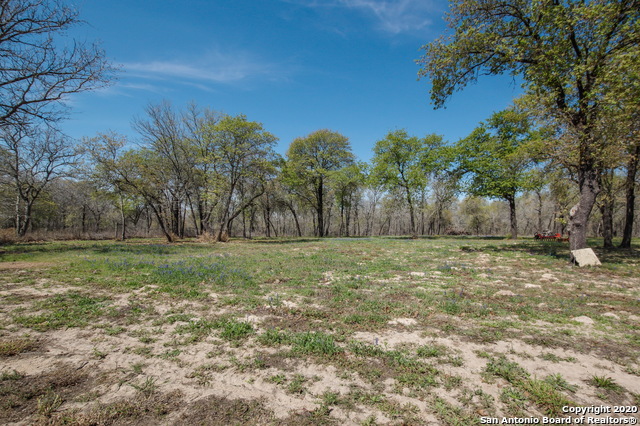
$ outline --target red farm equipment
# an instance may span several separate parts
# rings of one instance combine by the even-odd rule
[[[543,232],[534,234],[534,238],[538,240],[557,241],[567,241],[570,239],[567,237],[563,237],[561,233],[553,233],[549,231],[543,231]]]

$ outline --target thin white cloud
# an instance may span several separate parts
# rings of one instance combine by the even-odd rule
[[[196,84],[217,83],[224,84],[233,83],[253,78],[260,78],[273,79],[282,74],[276,65],[265,62],[244,52],[225,53],[218,51],[211,51],[193,60],[157,60],[146,62],[132,62],[123,64],[123,68],[127,76],[149,80],[172,80],[172,82],[192,85]]]
[[[428,17],[433,10],[431,2],[422,0],[384,0],[380,1],[372,0],[341,0],[348,7],[368,11],[374,15],[378,19],[381,26],[384,30],[395,34],[408,31],[419,30],[424,28],[431,24],[432,20]]]
[[[149,62],[128,63],[124,64],[124,68],[127,73],[136,77],[161,78],[175,78],[189,81],[194,80],[209,81],[221,83],[234,82],[247,77],[248,73],[240,67],[224,67],[216,69],[197,65],[170,61],[153,61]]]
[[[387,32],[394,34],[419,30],[423,29],[431,25],[432,21],[431,17],[435,12],[436,8],[434,2],[430,0],[318,0],[283,0],[287,2],[314,8],[332,8],[341,7],[360,11],[374,18],[381,29]]]

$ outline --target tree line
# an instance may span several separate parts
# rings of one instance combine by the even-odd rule
[[[472,233],[507,234],[514,238],[523,230],[550,228],[571,234],[571,249],[585,248],[588,233],[603,235],[605,247],[612,247],[614,235],[622,236],[621,247],[630,247],[635,222],[637,173],[640,150],[639,126],[640,96],[640,5],[637,0],[556,1],[453,1],[447,34],[424,46],[419,75],[431,80],[430,94],[435,108],[442,107],[450,96],[483,75],[508,73],[521,79],[525,93],[511,108],[492,114],[467,137],[452,144],[436,134],[420,137],[395,129],[376,142],[371,163],[356,161],[346,136],[326,128],[295,139],[283,157],[274,151],[278,138],[244,115],[231,116],[193,105],[178,111],[167,102],[147,107],[144,118],[132,122],[138,136],[134,141],[113,133],[100,134],[76,144],[58,130],[57,123],[66,116],[65,99],[72,94],[101,87],[113,81],[115,70],[99,47],[65,39],[69,28],[81,23],[77,12],[59,0],[9,0],[0,2],[0,182],[1,226],[14,228],[19,238],[41,229],[102,233],[110,221],[121,240],[131,235],[161,233],[169,242],[189,235],[224,240],[230,236],[279,235],[351,235]]]
[[[161,234],[169,241],[192,236],[224,241],[231,236],[245,237],[304,236],[441,235],[445,234],[508,235],[515,238],[523,231],[530,234],[547,229],[566,233],[571,208],[579,198],[578,184],[572,181],[570,170],[550,157],[546,147],[555,130],[536,124],[529,111],[517,106],[495,113],[464,138],[452,144],[439,135],[413,136],[403,129],[393,130],[375,143],[370,163],[357,160],[345,135],[324,128],[293,140],[283,157],[275,151],[278,139],[260,124],[242,115],[228,115],[192,104],[180,111],[166,101],[146,108],[145,115],[132,121],[138,135],[135,142],[115,133],[99,134],[74,145],[55,132],[26,135],[12,146],[22,147],[4,151],[4,164],[19,164],[18,169],[3,168],[2,202],[7,213],[1,218],[5,227],[12,226],[21,237],[34,230],[66,231],[74,237],[103,236],[123,238]],[[627,179],[637,161],[621,152],[617,163],[611,165],[610,184],[599,201],[600,215],[592,224],[591,234],[605,236],[605,244],[611,245],[614,233],[630,240],[628,220],[635,220],[635,202],[627,185],[637,185],[635,179]]]

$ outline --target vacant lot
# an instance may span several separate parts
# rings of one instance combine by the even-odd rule
[[[640,406],[640,251],[599,252],[603,267],[583,270],[569,264],[566,244],[551,242],[468,239],[310,239],[235,241],[224,244],[180,243],[166,246],[158,241],[98,242],[66,242],[10,245],[0,248],[0,419],[9,424],[310,424],[479,424],[481,417],[522,417],[563,416],[562,406]]]

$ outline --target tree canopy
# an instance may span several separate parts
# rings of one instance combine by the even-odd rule
[[[603,94],[618,86],[614,83],[637,57],[640,43],[640,3],[636,0],[595,0],[591,1],[561,0],[528,1],[524,0],[454,0],[447,19],[453,32],[423,47],[425,55],[418,61],[422,66],[419,74],[432,80],[431,98],[436,107],[441,107],[453,93],[476,81],[480,75],[508,73],[522,77],[528,94],[552,116],[563,123],[567,134],[574,142],[573,150],[578,154],[578,178],[580,198],[571,220],[571,249],[586,247],[586,226],[597,195],[600,189],[599,177],[604,167],[602,152],[608,142],[597,133],[597,125],[609,107],[607,100],[613,98]]]
[[[402,189],[409,209],[411,232],[416,235],[415,212],[414,200],[417,191],[423,189],[427,182],[427,175],[423,166],[423,157],[425,157],[425,147],[422,140],[414,136],[409,136],[405,130],[396,130],[388,133],[385,138],[377,141],[374,150],[372,177],[388,188],[398,187]]]
[[[466,189],[471,195],[503,199],[509,203],[511,224],[511,237],[516,238],[518,232],[516,210],[516,195],[522,191],[535,189],[539,182],[533,178],[531,167],[533,163],[531,144],[536,140],[529,118],[522,112],[512,109],[508,109],[503,111],[494,113],[485,123],[481,123],[469,136],[459,141],[457,145],[458,162],[460,171],[468,176]]]
[[[324,213],[328,186],[333,173],[354,162],[354,156],[347,138],[339,133],[326,129],[313,132],[305,137],[296,138],[291,144],[287,152],[287,163],[285,168],[286,180],[290,188],[311,205],[315,209],[317,222],[316,227],[316,234],[321,237],[325,235]]]

